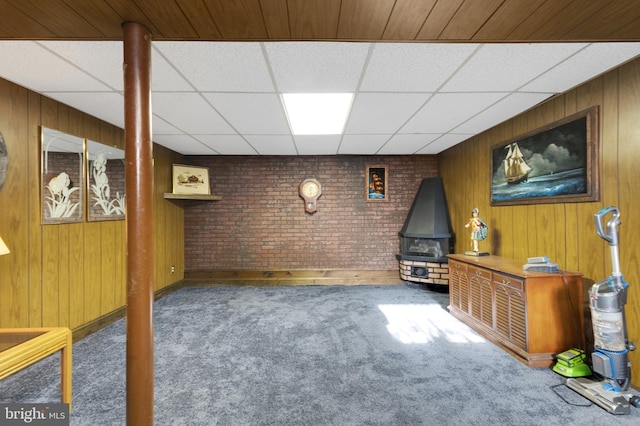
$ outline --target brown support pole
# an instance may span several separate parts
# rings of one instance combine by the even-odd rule
[[[151,131],[151,34],[143,25],[126,21],[123,25],[124,37],[124,77],[125,153],[127,245],[127,296],[126,319],[127,347],[127,377],[126,381],[127,397],[127,425],[141,426],[153,424],[154,393],[153,366],[154,359],[153,338],[153,219],[153,167]]]

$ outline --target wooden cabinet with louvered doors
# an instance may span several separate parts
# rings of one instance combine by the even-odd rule
[[[525,286],[523,280],[494,272],[493,274],[493,281],[495,312],[495,330],[503,336],[511,341],[523,350],[527,350],[526,328],[527,328],[525,294],[523,290]]]
[[[491,281],[491,272],[485,269],[469,266],[469,299],[470,309],[469,314],[475,319],[485,324],[490,327],[493,325],[492,300]]]
[[[468,313],[468,286],[467,265],[463,263],[456,263],[455,266],[449,264],[450,269],[449,284],[450,304],[463,312]],[[460,295],[464,292],[464,297]]]
[[[582,274],[573,272],[565,272],[553,274],[523,271],[521,262],[496,256],[479,257],[451,254],[449,258],[450,278],[450,313],[488,339],[530,367],[547,367],[553,364],[555,355],[570,348],[583,346]]]

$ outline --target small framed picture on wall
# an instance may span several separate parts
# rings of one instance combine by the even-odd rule
[[[368,202],[388,202],[389,196],[389,191],[388,166],[386,165],[376,164],[374,165],[366,165],[366,184],[365,188],[366,200]]]

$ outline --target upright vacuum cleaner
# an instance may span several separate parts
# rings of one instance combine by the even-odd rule
[[[618,250],[619,242],[617,228],[620,224],[618,208],[610,206],[603,209],[595,214],[595,224],[598,235],[608,242],[611,251],[612,275],[592,286],[589,292],[594,338],[594,351],[592,355],[592,368],[595,377],[601,376],[600,380],[594,380],[584,377],[570,378],[566,379],[566,386],[613,414],[630,414],[630,404],[640,407],[640,398],[628,392],[631,379],[631,367],[627,353],[636,349],[635,345],[628,340],[624,308],[627,298],[628,285],[620,271],[619,254]],[[613,214],[607,223],[606,233],[603,227],[603,219],[609,212]]]

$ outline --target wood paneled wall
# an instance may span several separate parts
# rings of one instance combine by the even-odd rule
[[[40,185],[40,129],[41,125],[124,149],[124,134],[123,130],[0,78],[0,130],[8,146],[9,166],[7,178],[0,192],[0,234],[11,250],[10,255],[0,256],[0,327],[68,326],[74,330],[124,306],[126,301],[126,221],[112,221],[41,225]],[[171,163],[181,161],[181,156],[155,144],[154,149],[155,174],[154,199],[154,240],[155,264],[154,289],[160,290],[184,278],[184,253],[183,208],[163,199],[162,193],[171,189]],[[175,265],[175,272],[171,274],[170,265]]]
[[[585,294],[591,284],[609,276],[612,272],[609,247],[606,242],[597,236],[594,224],[594,214],[604,207],[614,205],[621,209],[620,244],[621,270],[629,284],[629,296],[626,312],[630,339],[640,344],[640,274],[638,250],[640,246],[640,210],[638,201],[640,184],[640,119],[640,60],[636,60],[576,88],[444,152],[439,155],[440,174],[443,179],[454,231],[457,237],[456,252],[461,252],[470,248],[469,231],[464,228],[473,207],[478,207],[489,228],[489,237],[480,245],[492,254],[516,259],[525,263],[527,257],[547,255],[564,270],[579,271],[584,274]],[[600,105],[600,147],[599,152],[600,202],[546,204],[491,207],[490,202],[490,151],[492,146],[593,106]],[[631,352],[633,384],[640,387],[640,351]],[[586,339],[592,339],[589,320]],[[585,297],[585,315],[589,318]]]

